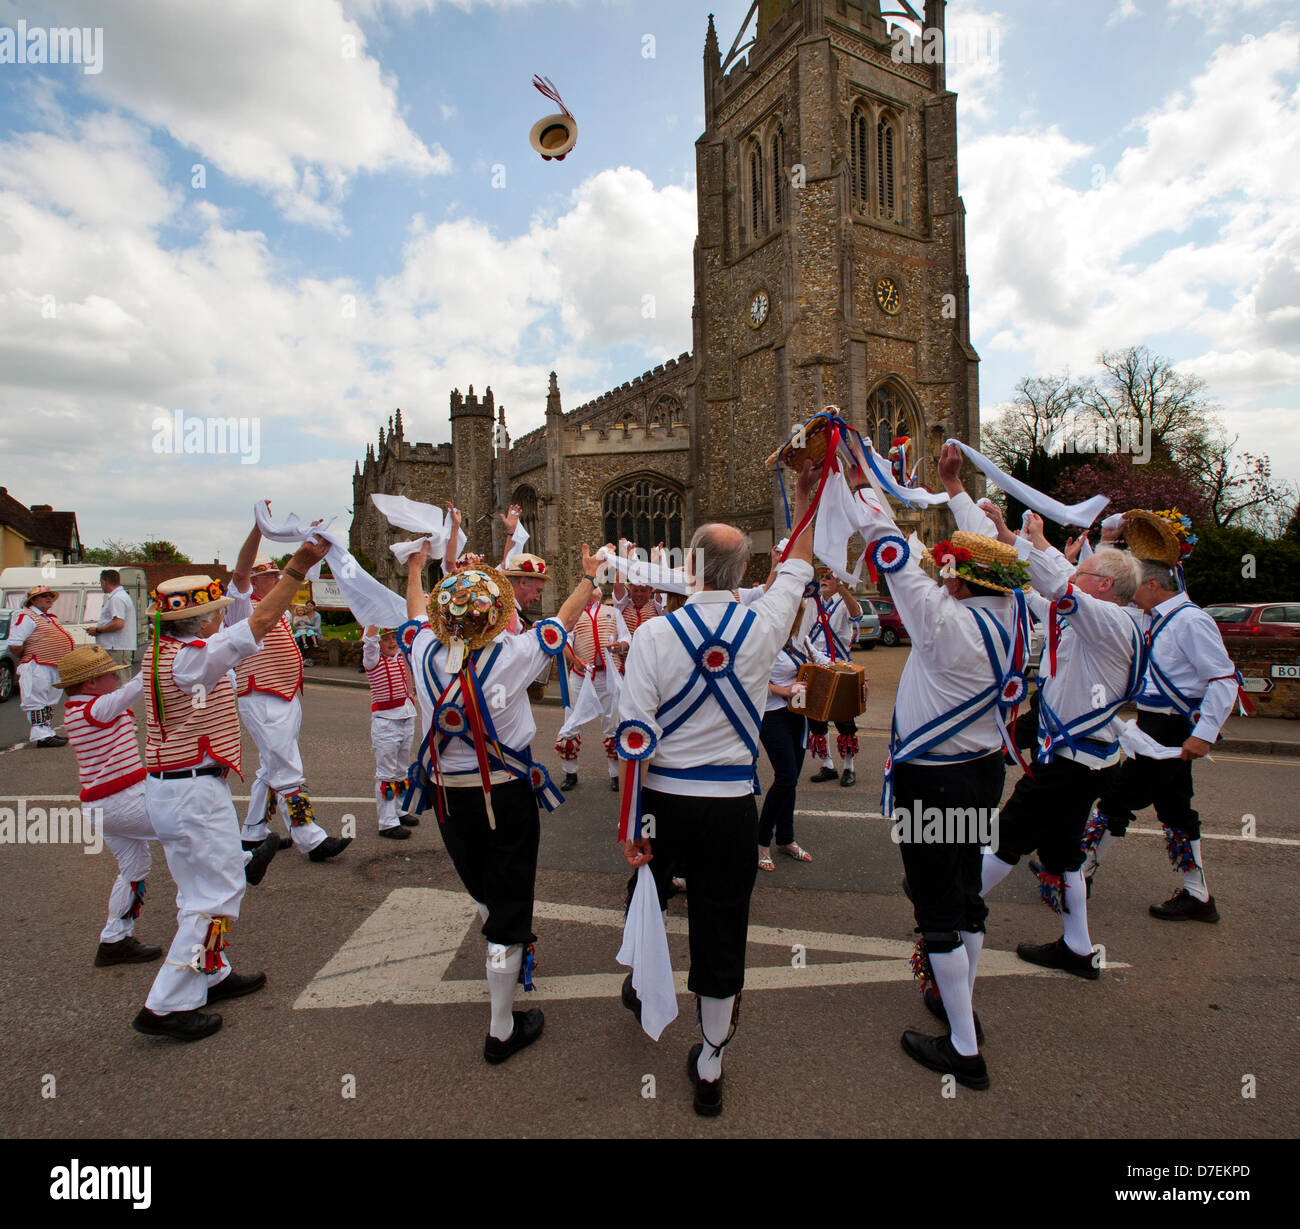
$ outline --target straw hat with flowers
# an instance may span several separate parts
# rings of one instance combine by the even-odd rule
[[[983,535],[958,530],[950,538],[927,549],[924,560],[936,564],[941,578],[957,578],[1003,593],[1029,587],[1029,566],[1020,559],[1015,548]]]
[[[507,561],[507,566],[503,576],[512,579],[534,579],[549,580],[550,576],[545,560],[537,555],[524,553],[511,556]],[[490,572],[494,569],[484,569]]]
[[[150,593],[151,603],[145,615],[167,621],[208,615],[233,603],[233,599],[224,595],[223,583],[206,575],[197,574],[178,577],[163,581]]]
[[[56,684],[59,688],[64,689],[79,685],[106,674],[128,670],[128,666],[118,664],[106,650],[96,644],[77,647],[58,660],[58,679]]]
[[[54,590],[45,585],[37,585],[28,590],[23,606],[29,605],[37,598],[44,595],[57,596]]]
[[[1165,517],[1143,509],[1136,509],[1124,513],[1124,535],[1126,543],[1135,558],[1145,561],[1157,561],[1172,567],[1179,563],[1182,553],[1178,535]]]

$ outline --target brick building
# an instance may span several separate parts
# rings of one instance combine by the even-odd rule
[[[877,0],[755,0],[756,34],[745,42],[746,25],[724,57],[710,16],[704,50],[705,131],[696,142],[699,229],[694,251],[693,350],[565,413],[557,375],[551,374],[543,426],[513,441],[491,392],[451,392],[449,444],[408,443],[399,410],[355,472],[352,545],[377,565],[381,579],[397,582],[388,543],[396,538],[368,500],[372,491],[461,506],[471,547],[498,557],[504,542],[496,511],[519,502],[536,548],[558,575],[552,601],[576,580],[578,544],[629,536],[641,544],[683,545],[699,522],[722,519],[746,529],[754,544],[753,576],[766,576],[768,551],[785,524],[781,494],[763,460],[809,412],[832,403],[885,454],[895,436],[909,436],[919,483],[934,487],[938,446],[950,435],[973,443],[978,437],[978,357],[970,345],[963,206],[957,191],[956,96],[946,90],[943,64],[896,56]],[[898,520],[931,540],[945,514],[902,512]],[[925,0],[924,13],[912,12],[927,30],[943,29],[945,0]]]

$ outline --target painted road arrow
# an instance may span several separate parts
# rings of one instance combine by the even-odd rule
[[[476,907],[464,893],[428,888],[396,888],[312,980],[294,1004],[295,1009],[356,1007],[377,1004],[447,1004],[488,1002],[486,979],[447,980],[445,976],[471,929],[477,932],[482,923]],[[749,943],[782,948],[788,954],[799,944],[806,952],[832,952],[871,958],[820,964],[809,958],[805,966],[751,966],[746,969],[746,992],[755,991],[912,980],[909,958],[914,945],[908,941],[752,925],[748,933]],[[538,977],[534,1001],[617,997],[626,971],[612,973]],[[623,910],[538,901],[535,905],[534,919],[584,923],[621,933],[624,923]],[[1024,963],[1014,953],[984,949],[980,959],[979,976],[1061,977],[1067,975]],[[687,919],[672,916],[667,922],[668,934],[687,934]],[[678,994],[686,994],[686,972],[674,974]],[[610,963],[618,945],[618,934],[610,936]],[[1128,968],[1126,964],[1106,961],[1106,968]]]

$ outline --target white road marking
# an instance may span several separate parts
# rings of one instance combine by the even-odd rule
[[[357,1007],[379,1003],[416,1004],[480,1003],[489,1001],[485,978],[449,981],[444,978],[465,939],[481,925],[477,908],[464,893],[428,888],[396,888],[312,980],[295,1002],[295,1009]],[[785,965],[749,967],[746,971],[746,990],[791,989],[912,980],[909,958],[913,945],[906,941],[751,925],[749,942],[790,951],[798,943],[808,952],[827,951],[876,957],[872,960],[820,963],[811,958],[803,969]],[[618,996],[626,972],[538,976],[535,1002]],[[551,921],[583,923],[621,932],[625,921],[621,910],[541,901],[535,904],[535,917]],[[980,963],[980,976],[1062,977],[1066,974],[1025,964],[1014,953],[984,949]],[[685,918],[671,917],[666,925],[670,934],[686,934],[688,925]],[[687,994],[685,972],[674,974],[678,994]],[[1129,968],[1127,964],[1107,961],[1106,968]],[[617,945],[610,935],[610,962]]]

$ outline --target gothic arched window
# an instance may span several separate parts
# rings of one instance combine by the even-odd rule
[[[765,181],[762,148],[758,141],[752,141],[748,148],[749,194],[749,208],[748,212],[749,236],[751,241],[758,239],[766,232]]]
[[[649,420],[650,426],[677,426],[683,423],[683,413],[680,403],[674,398],[670,396],[663,396],[656,402],[651,411]]]
[[[909,438],[905,447],[905,476],[911,478],[914,473],[917,484],[923,481],[922,467],[918,467],[922,442],[919,420],[900,389],[892,383],[887,382],[876,389],[868,400],[865,422],[875,450],[882,458],[889,459],[894,440],[904,436]]]
[[[538,521],[538,501],[535,489],[530,486],[521,486],[516,488],[512,496],[511,502],[520,507],[520,522],[528,532],[531,539],[537,538],[539,530]]]
[[[898,206],[899,196],[897,178],[896,146],[898,142],[896,120],[887,113],[881,115],[877,123],[877,209],[880,217],[890,220],[897,220],[900,213]]]
[[[682,496],[678,490],[656,476],[641,476],[628,479],[608,489],[603,496],[604,541],[615,543],[624,538],[647,550],[661,542],[667,547],[680,549],[683,544],[684,521]]]
[[[772,165],[772,213],[774,224],[780,227],[784,218],[784,139],[783,126],[778,123],[770,139],[770,145]]]
[[[869,132],[867,115],[861,107],[855,107],[851,117],[850,150],[850,162],[852,195],[855,206],[860,209],[865,209],[870,199],[868,170],[869,164]]]

